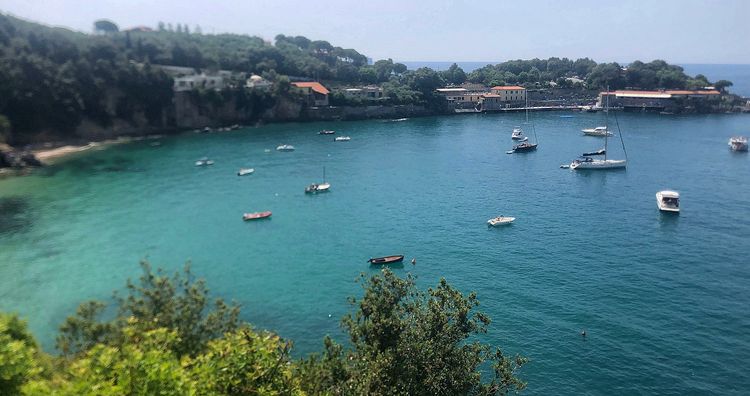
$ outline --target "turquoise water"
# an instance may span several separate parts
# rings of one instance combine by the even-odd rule
[[[177,269],[190,259],[197,274],[206,278],[214,293],[243,303],[245,319],[294,340],[298,355],[319,349],[324,334],[339,334],[338,318],[349,309],[345,297],[360,294],[355,279],[360,272],[375,272],[364,263],[371,256],[403,253],[418,260],[395,270],[417,274],[421,287],[433,286],[441,276],[465,292],[475,290],[493,322],[485,340],[532,358],[524,373],[531,394],[744,394],[750,387],[750,316],[750,286],[749,155],[730,153],[726,143],[731,134],[750,134],[750,115],[666,116],[642,114],[619,114],[630,162],[626,171],[579,173],[558,167],[582,152],[601,148],[601,139],[582,136],[579,129],[600,125],[602,114],[540,113],[535,115],[540,147],[536,153],[509,155],[511,128],[521,122],[523,114],[474,115],[413,119],[402,122],[373,121],[276,125],[210,135],[191,134],[163,139],[159,148],[142,141],[87,153],[28,177],[0,180],[0,310],[21,312],[48,349],[58,325],[83,299],[104,299],[140,271],[136,262],[144,257],[165,268]],[[682,192],[682,212],[679,216],[662,216],[656,209],[654,192],[668,187]],[[303,187],[321,179],[324,165],[331,193],[305,197]],[[488,230],[486,219],[502,214],[518,217],[514,225]],[[272,220],[244,224],[243,211],[273,210]],[[348,143],[315,133],[325,127],[353,137]],[[192,162],[206,154],[217,164],[199,169]],[[295,153],[276,152],[273,148],[285,142],[297,146]],[[236,177],[238,167],[255,167],[255,175]],[[611,155],[624,156],[616,140]],[[584,341],[578,333],[585,328],[589,335]]]

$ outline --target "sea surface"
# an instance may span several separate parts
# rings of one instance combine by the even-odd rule
[[[750,97],[750,65],[744,64],[680,64],[684,69],[685,73],[691,76],[699,74],[704,74],[710,81],[714,82],[723,79],[732,81],[734,85],[728,88],[730,92],[743,96]],[[403,63],[410,69],[416,69],[422,67],[428,67],[439,71],[448,69],[454,62],[440,61],[404,61]],[[455,62],[467,73],[483,67],[489,64],[497,64],[497,61],[487,61],[485,62]],[[624,66],[630,62],[620,62]]]
[[[362,295],[357,275],[377,273],[365,263],[372,256],[406,254],[405,265],[393,267],[398,274],[414,273],[421,288],[435,285],[442,276],[464,292],[477,291],[482,310],[493,318],[489,332],[480,339],[532,359],[520,376],[529,382],[528,394],[652,394],[671,395],[704,394],[743,395],[750,390],[750,155],[730,152],[726,142],[731,135],[750,134],[750,115],[695,115],[617,114],[629,160],[627,170],[582,172],[559,168],[583,152],[602,148],[603,139],[583,136],[579,129],[603,124],[603,114],[551,112],[532,114],[540,149],[535,153],[507,155],[512,127],[523,123],[523,114],[480,114],[412,119],[400,122],[370,121],[272,125],[214,134],[189,134],[161,139],[158,147],[148,140],[85,153],[29,176],[0,180],[0,310],[20,312],[48,350],[52,350],[57,326],[85,299],[106,299],[130,277],[138,277],[141,258],[174,272],[190,260],[194,273],[205,278],[213,294],[242,303],[244,319],[293,340],[297,357],[321,348],[326,333],[344,341],[338,319],[350,309],[346,297]],[[654,194],[665,188],[681,192],[681,215],[659,214]],[[306,197],[304,186],[322,179],[324,167],[332,192]],[[242,222],[242,212],[273,210],[270,221]],[[501,214],[518,218],[512,226],[487,228],[486,220]],[[316,135],[324,127],[352,137],[351,142],[334,142],[332,137]],[[610,158],[626,158],[619,137],[609,140]],[[195,167],[194,161],[206,155],[217,162],[211,167]],[[255,167],[254,175],[237,177],[239,167]],[[295,152],[276,152],[278,144],[294,144]]]

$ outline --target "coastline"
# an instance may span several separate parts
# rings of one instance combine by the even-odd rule
[[[91,141],[84,145],[76,145],[68,144],[52,148],[33,149],[31,151],[36,158],[45,165],[50,165],[74,154],[96,149],[102,149],[117,144],[121,144],[131,142],[138,139],[124,136],[113,139],[108,139],[100,141]]]

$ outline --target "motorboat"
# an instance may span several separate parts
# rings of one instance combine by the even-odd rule
[[[276,148],[277,151],[286,151],[284,152],[294,151],[295,149],[295,147],[291,145],[288,145],[284,144],[286,145],[281,145]]]
[[[403,261],[404,257],[404,255],[395,255],[391,256],[387,256],[383,257],[371,258],[367,261],[372,265],[381,265],[386,264],[399,263]]]
[[[335,138],[334,137],[334,141],[350,141],[351,139],[351,137],[347,136],[340,136]]]
[[[613,135],[610,131],[609,133],[607,126],[600,126],[598,127],[586,129],[582,129],[583,135],[592,136],[602,137],[607,136],[613,136]]]
[[[627,160],[599,159],[595,159],[588,156],[584,156],[573,161],[569,166],[570,169],[606,169],[625,168]]]
[[[514,140],[520,140],[525,139],[525,136],[523,134],[523,130],[519,127],[515,127],[512,132],[511,138]]]
[[[493,218],[487,221],[488,225],[493,227],[512,224],[511,223],[515,220],[515,217],[511,217],[503,216],[501,214],[501,216]]]
[[[732,151],[743,152],[748,152],[748,139],[743,136],[736,136],[729,139],[728,145]]]
[[[656,193],[657,205],[660,211],[667,212],[672,212],[679,213],[680,210],[679,205],[679,193],[675,191],[669,190],[664,190]]]
[[[254,168],[242,168],[238,171],[237,175],[240,176],[248,175],[254,173]]]
[[[213,165],[214,163],[214,161],[209,159],[206,157],[204,157],[195,162],[195,166],[204,166]]]
[[[272,212],[270,211],[266,211],[262,212],[248,213],[243,214],[243,220],[246,221],[257,220],[269,218],[272,214]]]
[[[335,131],[333,130],[326,130],[324,129],[317,133],[320,135],[331,135],[335,134]]]

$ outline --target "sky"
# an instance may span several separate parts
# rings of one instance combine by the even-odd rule
[[[204,33],[234,33],[256,35],[271,41],[276,34],[302,35],[314,40],[326,40],[337,46],[353,48],[375,60],[389,58],[399,61],[480,61],[496,62],[512,59],[546,58],[552,56],[573,58],[590,57],[598,62],[664,59],[673,63],[711,63],[750,64],[750,36],[746,28],[750,10],[750,0],[560,0],[511,1],[501,0],[468,1],[426,0],[317,1],[313,0],[200,0],[0,0],[0,11],[37,22],[90,32],[94,21],[103,18],[110,19],[123,28],[141,25],[155,27],[159,21],[175,24],[200,25]]]

